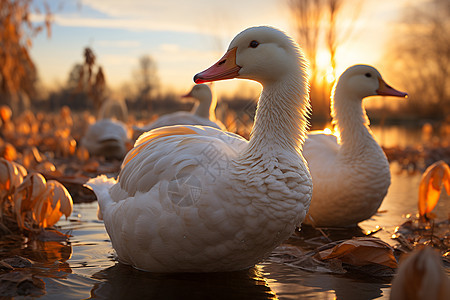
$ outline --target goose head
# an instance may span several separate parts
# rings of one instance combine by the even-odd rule
[[[198,84],[193,86],[189,93],[186,94],[181,97],[187,98],[190,97],[199,100],[199,102],[204,103],[202,102],[209,103],[210,103],[212,98],[212,93],[210,88],[205,84]]]
[[[384,81],[378,70],[371,66],[365,65],[355,65],[348,68],[340,77],[336,85],[336,89],[341,89],[345,90],[345,94],[353,98],[362,99],[366,97],[379,95],[383,96],[406,97],[407,93],[399,91],[393,88]]]
[[[280,30],[266,26],[248,28],[240,33],[232,40],[228,49],[224,56],[216,63],[206,70],[194,76],[194,81],[197,83],[236,78],[248,79],[256,81],[264,85],[275,82],[279,80],[283,80],[286,75],[291,74],[302,76],[306,76],[306,64],[304,60],[299,47],[290,37]]]

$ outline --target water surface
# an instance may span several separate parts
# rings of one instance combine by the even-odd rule
[[[75,204],[73,213],[69,219],[58,222],[60,230],[71,235],[69,242],[50,241],[29,243],[25,246],[10,245],[2,250],[32,259],[36,263],[33,269],[33,274],[45,282],[45,299],[132,299],[144,297],[158,299],[298,299],[389,299],[390,278],[379,278],[362,274],[335,275],[309,272],[268,259],[249,270],[227,273],[203,274],[156,274],[139,271],[128,266],[117,263],[110,241],[102,221],[97,220],[97,202]],[[395,228],[406,220],[407,214],[415,214],[417,210],[418,190],[421,175],[401,173],[401,168],[391,164],[392,184],[379,212],[370,219],[360,223],[360,232],[375,230],[378,226],[383,228],[374,235],[393,245],[397,242],[390,238]],[[443,195],[435,211],[440,219],[447,218],[450,212],[449,205],[450,197]],[[390,146],[389,140],[402,137],[402,133],[395,129],[384,131],[384,136],[378,137],[380,143]],[[401,142],[405,145],[420,142],[420,133],[416,132],[409,139]],[[351,238],[351,233],[347,232],[348,238]]]
[[[75,204],[73,213],[69,220],[62,220],[58,223],[60,230],[71,234],[70,243],[48,242],[39,246],[40,252],[21,250],[17,253],[41,262],[37,274],[46,284],[46,299],[82,299],[86,298],[115,299],[150,297],[158,299],[179,299],[183,298],[208,299],[294,299],[302,298],[327,299],[389,299],[390,280],[361,275],[335,275],[308,272],[268,259],[249,270],[237,272],[209,274],[153,274],[136,270],[131,267],[117,263],[114,258],[114,252],[102,221],[96,220],[97,202]],[[378,226],[384,228],[376,234],[393,245],[396,241],[389,239],[395,227],[405,221],[405,214],[417,212],[417,192],[420,175],[399,174],[393,169],[392,184],[388,194],[380,209],[383,212],[360,224],[362,231],[373,230]],[[448,207],[449,196],[442,198],[437,209],[439,216],[444,216],[449,213]],[[31,253],[41,253],[38,258]]]

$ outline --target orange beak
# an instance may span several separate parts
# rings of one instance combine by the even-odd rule
[[[208,82],[236,78],[239,74],[240,66],[236,65],[236,54],[237,48],[235,47],[226,52],[224,56],[216,63],[209,68],[199,73],[194,76],[194,82],[198,84]]]
[[[402,92],[395,89],[388,85],[384,80],[379,77],[378,79],[379,81],[379,87],[376,91],[378,95],[387,96],[403,97],[407,97],[407,93]]]

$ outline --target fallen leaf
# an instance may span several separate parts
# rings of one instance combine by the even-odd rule
[[[321,251],[316,254],[315,257],[321,260],[338,259],[344,263],[356,266],[362,266],[372,264],[377,264],[386,266],[392,268],[397,268],[397,262],[394,256],[392,247],[388,244],[377,238],[369,237],[358,237],[350,240],[347,240],[337,245],[332,248]]]
[[[12,257],[3,259],[2,262],[6,263],[14,268],[29,268],[33,266],[33,262],[30,260],[26,258],[17,255]]]
[[[0,270],[3,271],[9,271],[14,269],[11,265],[3,261],[0,261]]]
[[[337,274],[345,274],[347,271],[343,268],[342,263],[338,260],[321,261],[315,258],[308,253],[303,252],[297,247],[289,245],[283,245],[276,248],[271,254],[270,259],[276,262],[285,264],[292,267],[311,272],[315,272]]]
[[[0,296],[3,297],[28,296],[40,296],[45,294],[45,284],[40,278],[33,277],[31,273],[20,271],[11,272],[0,275]]]

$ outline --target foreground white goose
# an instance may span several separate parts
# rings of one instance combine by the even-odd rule
[[[216,119],[215,110],[217,103],[216,97],[213,97],[211,90],[207,84],[198,84],[193,86],[190,92],[182,97],[191,97],[198,101],[194,106],[190,112],[183,111],[167,114],[160,117],[155,121],[143,127],[133,127],[134,131],[139,135],[147,131],[160,127],[176,125],[196,125],[209,126],[226,131],[226,128],[220,121]]]
[[[292,234],[296,225],[303,221],[308,209],[312,192],[312,181],[301,152],[307,125],[306,115],[309,110],[308,87],[306,78],[305,61],[296,43],[282,32],[271,27],[254,27],[243,31],[233,39],[225,56],[210,68],[196,75],[194,79],[197,83],[234,78],[244,78],[259,81],[264,87],[260,98],[251,139],[247,141],[239,136],[209,127],[195,126],[176,126],[159,128],[143,134],[125,158],[117,181],[101,176],[88,182],[98,197],[99,207],[108,233],[120,261],[140,269],[157,272],[197,272],[230,271],[249,268],[270,254],[272,250]]]
[[[304,155],[308,162],[313,180],[314,188],[309,214],[304,222],[324,227],[332,227],[353,226],[375,214],[386,194],[390,183],[390,175],[389,164],[384,153],[372,135],[369,125],[369,121],[362,104],[362,98],[378,95],[406,97],[406,93],[397,91],[385,83],[380,74],[375,68],[365,65],[356,65],[347,69],[339,78],[333,90],[331,101],[331,112],[337,136],[311,132],[304,144]]]

